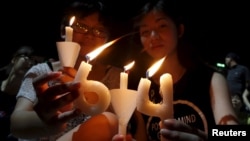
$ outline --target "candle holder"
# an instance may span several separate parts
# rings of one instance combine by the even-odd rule
[[[136,99],[137,91],[128,89],[112,89],[111,91],[110,89],[111,99],[111,103],[115,112],[118,117],[119,125],[119,134],[121,134],[126,135],[126,131],[128,122],[132,115],[136,107]]]
[[[62,66],[65,67],[74,67],[75,64],[80,50],[80,45],[78,43],[74,42],[68,42],[63,41],[59,42],[56,42],[57,49],[59,58],[60,61]]]

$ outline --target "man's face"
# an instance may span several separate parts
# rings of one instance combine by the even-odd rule
[[[228,57],[226,57],[225,60],[225,64],[229,67],[230,67],[230,63],[232,60],[232,58]]]

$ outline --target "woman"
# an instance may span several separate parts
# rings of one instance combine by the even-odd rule
[[[46,63],[39,64],[33,67],[27,72],[17,97],[17,104],[11,118],[11,130],[14,135],[20,138],[28,139],[37,138],[33,140],[38,140],[46,138],[53,140],[64,133],[86,120],[86,116],[79,113],[79,109],[72,109],[72,101],[76,99],[79,95],[78,90],[81,84],[72,82],[74,76],[80,65],[81,61],[85,60],[85,55],[107,42],[110,36],[109,27],[110,23],[106,11],[105,6],[100,1],[90,1],[73,3],[71,8],[68,9],[65,16],[67,20],[67,17],[75,16],[76,18],[74,23],[72,26],[74,30],[73,35],[73,42],[78,43],[81,47],[79,55],[74,68],[62,68],[58,62]],[[113,83],[115,82],[119,82],[119,77],[120,69],[102,63],[98,61],[91,61],[92,69],[87,79],[101,81],[109,88],[114,88],[119,86],[119,83]],[[105,122],[109,122],[109,116],[113,117],[112,113],[105,113],[102,115],[94,116],[93,119],[98,119],[98,123]],[[54,81],[58,79],[66,83],[62,83],[49,87],[47,84],[48,81]],[[94,129],[99,127],[93,127],[93,130],[89,129],[84,135],[88,136],[90,131],[95,131]],[[58,98],[56,97],[66,92],[70,92]],[[115,132],[111,130],[108,130],[110,134],[114,134]],[[62,69],[64,75],[57,71]],[[111,74],[115,76],[110,77]],[[57,134],[56,136],[49,136]]]
[[[1,127],[0,140],[11,140],[10,129],[10,116],[15,106],[16,102],[16,96],[21,85],[22,81],[23,78],[26,72],[34,65],[39,62],[43,62],[43,57],[35,56],[35,52],[33,48],[30,46],[22,46],[18,48],[18,49],[13,55],[9,63],[9,64],[2,68],[0,69],[4,73],[0,75],[7,77],[0,81],[1,86],[0,99],[0,123]]]
[[[161,139],[161,135],[165,140],[185,140],[189,141],[202,140],[207,140],[207,133],[216,125],[222,125],[238,124],[238,119],[233,109],[226,81],[222,74],[216,72],[211,68],[205,65],[191,50],[190,42],[187,42],[187,30],[180,11],[176,2],[171,0],[162,0],[154,1],[154,0],[144,5],[140,13],[135,19],[135,25],[139,32],[141,45],[142,44],[145,53],[143,57],[140,56],[129,75],[132,80],[129,84],[131,84],[130,88],[137,89],[139,80],[137,76],[141,77],[145,77],[146,69],[150,67],[151,63],[156,61],[166,56],[166,58],[161,67],[150,79],[152,83],[150,88],[149,95],[150,100],[157,104],[162,101],[159,91],[159,79],[162,74],[168,73],[172,74],[174,94],[173,92],[174,102],[174,119],[166,119],[160,124],[160,118],[142,114],[137,111],[134,117],[131,121],[131,131],[137,141],[144,140],[155,141]],[[151,59],[150,63],[143,70],[139,63],[148,58]],[[121,137],[115,136],[113,140],[122,138]],[[141,68],[134,68],[137,66]]]

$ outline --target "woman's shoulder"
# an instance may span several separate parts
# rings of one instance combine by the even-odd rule
[[[45,63],[40,63],[33,66],[29,69],[26,75],[31,74],[35,74],[40,75],[45,73],[50,72],[52,71],[47,62],[43,62]]]

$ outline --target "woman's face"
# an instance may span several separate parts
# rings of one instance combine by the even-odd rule
[[[139,28],[140,34],[140,38],[145,51],[151,56],[155,59],[159,59],[167,55],[171,55],[171,54],[176,52],[176,48],[178,40],[178,31],[176,26],[173,21],[162,12],[154,10],[153,10],[147,14],[142,20]]]
[[[42,60],[41,58],[39,62],[39,57],[37,56],[29,56],[31,57],[24,55],[20,55],[16,56],[16,57],[12,59],[13,66],[12,71],[14,71],[15,74],[24,75],[31,67],[37,63],[43,62],[42,61]]]
[[[107,42],[108,38],[108,33],[106,29],[103,24],[100,23],[99,18],[99,14],[97,13],[95,13],[81,19],[78,19],[74,22],[73,27],[73,41],[79,43],[81,47],[80,53],[78,53],[82,56],[86,56],[85,55],[90,52]]]

